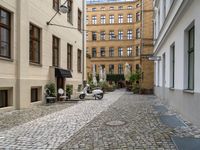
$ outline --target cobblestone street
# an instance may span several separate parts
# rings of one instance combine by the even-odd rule
[[[123,90],[118,90],[111,93],[105,94],[105,98],[102,100],[89,100],[77,103],[72,106],[65,104],[67,108],[62,107],[60,111],[57,109],[61,106],[56,106],[56,110],[53,106],[46,106],[54,109],[54,113],[44,115],[34,120],[34,116],[31,121],[14,125],[12,120],[12,125],[7,128],[0,128],[0,149],[54,149],[91,150],[95,149],[99,150],[108,149],[124,149],[122,150],[131,149],[147,149],[153,150],[176,149],[171,137],[174,136],[185,137],[197,136],[200,134],[197,129],[188,126],[184,128],[170,128],[160,122],[159,113],[155,111],[154,106],[156,105],[160,105],[160,102],[153,96],[134,95]],[[5,115],[2,119],[0,125],[7,122],[9,123],[8,115]],[[17,120],[24,117],[20,116],[15,115],[16,119]],[[167,114],[175,114],[171,111],[168,111]]]
[[[76,134],[67,142],[59,148],[66,149],[96,149],[100,150],[107,149],[107,150],[112,149],[131,149],[161,149],[176,149],[170,138],[173,130],[161,124],[158,118],[154,113],[151,105],[153,102],[149,96],[134,96],[130,93],[127,93],[122,97],[106,111],[105,111],[100,115],[98,116],[83,128]]]

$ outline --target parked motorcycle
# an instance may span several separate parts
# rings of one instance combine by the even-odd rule
[[[93,89],[91,93],[88,93],[90,87],[88,83],[85,88],[81,91],[79,97],[80,99],[84,99],[86,97],[95,97],[95,101],[97,99],[101,100],[102,99],[104,95],[103,91],[99,89],[94,90]]]

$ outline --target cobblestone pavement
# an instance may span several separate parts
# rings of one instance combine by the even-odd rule
[[[65,143],[60,146],[60,149],[85,150],[91,150],[95,149],[100,150],[108,149],[106,150],[114,149],[127,150],[138,149],[143,150],[141,149],[154,150],[175,149],[175,147],[171,140],[170,136],[176,132],[160,123],[158,116],[154,111],[152,107],[153,102],[155,101],[149,100],[153,97],[145,96],[134,95],[130,93],[125,93],[127,94],[122,97],[107,110],[102,113],[84,127]]]
[[[31,108],[19,110],[15,110],[7,112],[0,112],[0,132],[6,130],[7,130],[13,127],[18,126],[23,124],[41,117],[43,117],[50,114],[55,112],[60,111],[76,104],[79,101],[62,102],[61,100],[61,102],[46,104],[39,105],[35,106],[32,106]]]
[[[58,149],[58,147],[69,139],[73,135],[98,115],[104,111],[112,104],[118,100],[125,92],[125,91],[118,90],[114,92],[106,94],[104,100],[93,100],[85,101],[71,107],[56,112],[34,120],[14,127],[10,129],[6,130],[0,132],[0,149],[39,149]]]

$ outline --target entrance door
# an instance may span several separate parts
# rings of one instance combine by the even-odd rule
[[[164,52],[163,57],[163,64],[162,68],[163,66],[162,73],[162,89],[163,99],[165,99],[165,90],[166,78],[166,74],[165,76],[166,72],[166,57]]]
[[[60,88],[64,89],[65,82],[65,78],[59,77],[57,77],[57,90]]]

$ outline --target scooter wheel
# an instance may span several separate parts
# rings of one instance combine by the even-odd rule
[[[85,97],[84,93],[83,95],[82,93],[79,97],[80,99],[84,99]]]
[[[100,101],[103,97],[103,92],[102,94],[99,94],[96,96]]]

